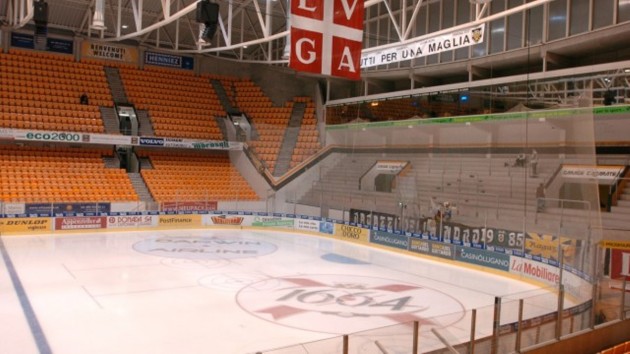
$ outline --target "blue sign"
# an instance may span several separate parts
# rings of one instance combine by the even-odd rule
[[[25,203],[25,213],[32,215],[49,215],[53,214],[61,216],[77,214],[106,213],[110,213],[110,203],[37,203]]]
[[[458,245],[456,252],[456,260],[469,263],[492,268],[504,271],[509,271],[510,259],[508,255],[466,247],[459,247]]]
[[[333,222],[325,221],[324,222],[320,222],[320,232],[323,233],[329,234],[333,234],[334,228]]]
[[[140,137],[139,140],[139,145],[159,146],[163,146],[164,144],[164,139],[162,138],[144,137]]]
[[[46,50],[52,52],[67,54],[73,54],[73,41],[54,38],[47,38]],[[34,37],[33,35],[18,33],[11,33],[11,46],[21,48],[34,49]]]
[[[146,51],[144,60],[145,64],[159,66],[192,70],[194,67],[194,58],[190,57],[174,55]]]
[[[391,232],[375,231],[370,232],[370,243],[373,243],[405,250],[408,250],[409,246],[409,238],[403,235],[395,234]]]

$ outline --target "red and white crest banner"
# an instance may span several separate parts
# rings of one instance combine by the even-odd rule
[[[291,0],[291,46],[290,67],[296,70],[357,80],[360,79],[360,64],[362,44],[364,8],[363,0]]]

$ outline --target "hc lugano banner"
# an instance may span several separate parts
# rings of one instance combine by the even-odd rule
[[[361,59],[361,67],[365,68],[380,65],[384,65],[413,59],[473,45],[482,43],[484,39],[484,25],[480,25],[445,34],[403,44],[397,47],[369,52],[364,52]]]
[[[291,46],[290,67],[296,70],[320,74],[336,76],[356,80],[360,80],[360,62],[362,43],[364,8],[363,0],[296,0],[291,2]]]

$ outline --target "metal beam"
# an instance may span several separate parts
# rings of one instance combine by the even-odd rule
[[[593,65],[542,72],[522,74],[497,78],[485,79],[469,82],[463,82],[416,89],[405,90],[381,94],[362,96],[333,100],[327,102],[327,106],[332,105],[349,104],[372,100],[402,97],[414,95],[423,95],[436,92],[464,90],[468,90],[480,87],[495,86],[505,85],[517,82],[522,82],[558,79],[565,77],[578,77],[584,75],[590,75],[589,78],[594,79],[610,75],[594,74],[598,73],[617,70],[630,67],[630,60],[624,61]]]
[[[172,15],[167,19],[157,22],[147,27],[132,33],[117,37],[106,38],[102,41],[120,41],[140,36],[152,31],[160,27],[167,25],[188,14],[196,9],[196,2],[183,9]],[[131,0],[133,6],[135,0]],[[143,0],[138,0],[141,2]]]
[[[501,18],[506,17],[512,14],[524,11],[531,8],[542,5],[553,0],[536,0],[516,7],[475,21],[452,27],[421,36],[397,42],[375,47],[367,48],[362,51],[363,54],[381,51],[385,49],[398,47],[398,46],[428,38],[429,38],[467,28],[471,26],[483,24]],[[377,3],[384,0],[373,0]],[[368,1],[366,4],[370,3],[372,1]]]

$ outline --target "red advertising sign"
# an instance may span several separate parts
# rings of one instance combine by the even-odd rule
[[[55,219],[55,230],[66,230],[89,229],[97,229],[106,228],[107,222],[106,217],[60,217]]]

